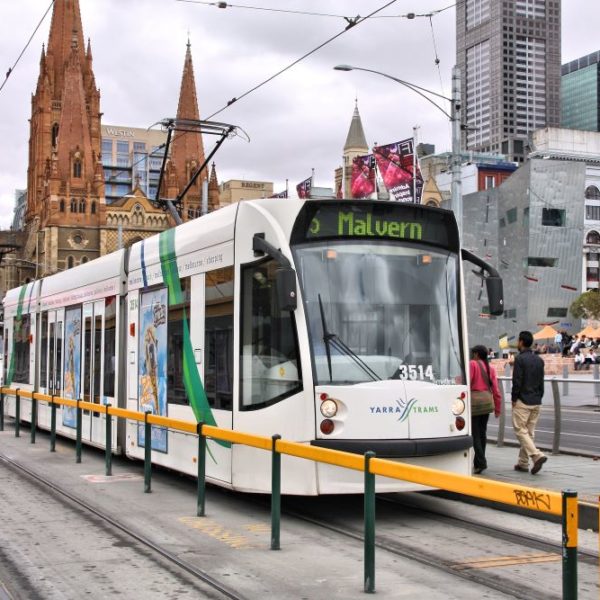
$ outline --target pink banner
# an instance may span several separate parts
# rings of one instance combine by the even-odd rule
[[[358,156],[353,159],[351,179],[351,197],[355,199],[362,198],[368,198],[376,191],[375,164],[375,158],[373,154]]]
[[[296,187],[297,193],[299,198],[304,199],[310,198],[310,194],[312,186],[312,176],[311,176],[297,185]]]
[[[396,143],[373,148],[378,167],[386,187],[392,199],[396,201],[409,202],[415,201],[413,190],[413,146],[414,142],[413,137]],[[417,164],[416,183],[416,202],[420,204],[423,181]]]

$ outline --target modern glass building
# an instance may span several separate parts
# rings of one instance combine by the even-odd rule
[[[155,196],[164,153],[163,145],[166,141],[166,133],[161,131],[110,125],[101,125],[102,141],[101,149],[105,180],[105,196],[107,205],[131,192],[138,185],[147,197],[153,199]]]
[[[503,153],[511,161],[521,162],[526,158],[528,134],[541,127],[558,126],[560,121],[560,82],[561,0],[466,0],[457,4],[456,10],[457,28],[457,64],[461,71],[463,116],[467,126],[463,134],[463,149],[479,152]]]
[[[561,126],[565,128],[593,131],[600,131],[600,51],[595,52],[562,65],[561,76]]]

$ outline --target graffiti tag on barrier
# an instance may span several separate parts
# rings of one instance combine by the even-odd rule
[[[526,490],[515,489],[513,491],[517,505],[536,510],[551,510],[551,502],[550,495],[546,493],[529,490],[525,491]]]

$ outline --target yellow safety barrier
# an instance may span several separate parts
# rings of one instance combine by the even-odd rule
[[[154,425],[198,435],[199,442],[198,461],[198,516],[204,516],[204,499],[206,438],[244,445],[272,452],[272,549],[279,549],[280,481],[280,454],[365,472],[365,591],[374,591],[374,503],[376,475],[415,483],[544,513],[562,516],[563,526],[563,597],[570,600],[577,599],[577,566],[578,508],[576,492],[566,490],[561,493],[537,488],[462,475],[445,471],[375,457],[375,453],[367,452],[364,456],[280,439],[279,436],[268,437],[140,412],[12,388],[0,387],[0,409],[3,417],[4,396],[8,395],[17,397],[17,422],[19,418],[19,398],[30,398],[34,405],[39,401],[47,402],[53,409],[59,405],[77,408],[77,454],[79,463],[81,450],[81,410],[107,415],[107,426],[114,417],[145,423],[147,440],[150,436],[150,426]],[[145,449],[145,491],[150,492],[151,449],[148,444]],[[107,475],[110,468],[109,455],[112,451],[108,426],[107,428]],[[55,420],[53,416],[51,436],[55,435]],[[18,423],[14,434],[18,437]],[[35,421],[31,428],[35,431]]]

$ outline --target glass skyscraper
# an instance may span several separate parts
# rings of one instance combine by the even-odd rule
[[[572,61],[562,66],[561,77],[561,126],[565,128],[593,131],[600,131],[600,50]]]

